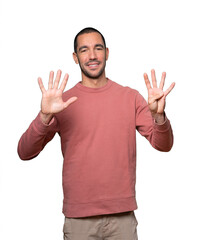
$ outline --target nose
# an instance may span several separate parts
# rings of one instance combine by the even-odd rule
[[[96,54],[94,50],[91,50],[89,54],[90,61],[91,60],[97,59],[97,58]]]

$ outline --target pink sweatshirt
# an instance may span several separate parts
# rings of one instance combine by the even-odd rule
[[[146,101],[138,91],[129,87],[125,87],[109,79],[105,85],[98,88],[90,88],[83,85],[79,82],[72,88],[63,94],[63,99],[66,100],[72,96],[78,96],[77,100],[61,113],[56,114],[49,125],[42,124],[39,113],[27,130],[22,136],[18,145],[18,154],[22,160],[29,160],[37,156],[45,146],[54,136],[57,131],[61,138],[61,147],[64,159],[63,168],[63,189],[64,195],[63,208],[63,212],[66,217],[81,217],[130,211],[138,209],[135,196],[136,170],[136,130],[143,136],[147,138],[153,147],[161,151],[169,151],[173,143],[173,135],[170,123],[168,119],[161,125],[156,124],[152,118]]]

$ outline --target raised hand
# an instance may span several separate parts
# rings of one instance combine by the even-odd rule
[[[151,112],[153,117],[156,117],[157,115],[161,116],[164,112],[165,106],[165,101],[166,97],[171,91],[174,88],[175,84],[174,82],[171,84],[169,88],[165,91],[163,91],[163,89],[165,81],[166,73],[164,72],[163,71],[161,81],[158,89],[157,84],[154,68],[153,70],[152,68],[151,73],[153,89],[151,86],[150,82],[146,73],[144,73],[144,78],[146,86],[148,90],[148,102],[149,108]]]
[[[50,72],[49,79],[48,88],[47,90],[45,89],[41,78],[39,76],[38,80],[39,86],[41,90],[42,94],[41,109],[41,116],[44,123],[48,123],[54,114],[62,111],[66,108],[78,98],[76,97],[72,97],[65,102],[63,101],[62,96],[64,90],[66,86],[68,79],[68,74],[65,74],[65,75],[60,87],[58,88],[61,76],[61,70],[58,70],[57,73],[55,81],[53,83],[54,73],[53,71]]]

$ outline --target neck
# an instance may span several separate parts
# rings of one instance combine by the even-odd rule
[[[86,77],[86,76],[82,74],[82,81],[80,83],[85,86],[88,87],[94,88],[98,88],[103,86],[107,83],[107,79],[105,75],[105,73],[98,78],[93,79],[93,78]]]

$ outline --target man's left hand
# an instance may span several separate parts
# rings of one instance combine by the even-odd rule
[[[164,72],[163,71],[161,81],[158,89],[157,84],[154,68],[153,70],[152,68],[151,73],[153,89],[151,86],[150,82],[146,73],[144,73],[144,78],[146,86],[148,90],[148,102],[149,108],[153,117],[156,121],[158,123],[163,123],[164,119],[165,100],[167,95],[169,94],[174,87],[175,85],[174,81],[166,91],[163,91],[164,83],[165,83],[166,73]]]

